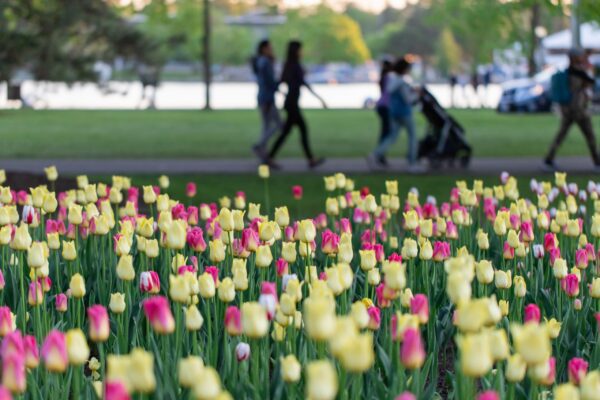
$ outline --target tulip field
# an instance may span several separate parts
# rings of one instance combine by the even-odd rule
[[[6,174],[0,170],[0,399],[197,399],[201,400],[260,399],[350,400],[355,399],[511,399],[598,400],[600,391],[600,183],[577,184],[561,172],[545,181],[532,180],[524,186],[506,172],[487,185],[480,180],[457,180],[449,192],[435,197],[404,186],[402,180],[384,179],[367,187],[341,173],[323,178],[321,211],[306,216],[304,186],[289,184],[289,204],[274,204],[268,166],[259,166],[260,187],[248,201],[243,184],[232,198],[215,192],[213,202],[197,203],[197,183],[189,181],[181,198],[169,197],[170,178],[162,176],[150,185],[137,186],[135,178],[116,176],[103,182],[80,175],[68,191],[55,191],[59,171],[48,166],[44,185],[17,191],[6,185]]]

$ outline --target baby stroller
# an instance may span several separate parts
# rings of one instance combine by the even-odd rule
[[[435,98],[427,89],[423,88],[420,98],[421,110],[428,124],[426,135],[423,139],[419,141],[418,154],[419,159],[426,157],[433,168],[439,168],[445,160],[450,166],[454,165],[455,160],[459,160],[461,167],[467,167],[470,161],[472,150],[465,137],[465,132],[463,127],[451,116],[446,111],[438,102]]]

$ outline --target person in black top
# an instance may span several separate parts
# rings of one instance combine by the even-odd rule
[[[273,160],[278,151],[290,133],[293,127],[297,126],[300,131],[302,147],[311,169],[325,162],[323,158],[316,159],[313,154],[310,148],[308,136],[308,129],[300,109],[299,102],[301,87],[304,86],[315,96],[320,100],[324,108],[327,106],[321,97],[317,95],[305,80],[305,75],[304,70],[300,62],[302,45],[300,41],[290,41],[288,45],[288,50],[282,73],[281,82],[286,84],[288,88],[287,95],[284,104],[284,108],[286,112],[286,119],[282,130],[271,150],[267,160],[267,164],[274,168],[280,167]]]

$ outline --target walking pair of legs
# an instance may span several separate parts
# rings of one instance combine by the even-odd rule
[[[315,159],[309,144],[308,129],[300,109],[297,105],[286,105],[286,119],[280,134],[276,140],[269,154],[268,159],[272,165],[275,165],[272,160],[288,137],[294,127],[298,127],[300,133],[301,143],[305,156],[309,163],[309,167],[313,168],[323,163],[325,159]]]
[[[261,136],[258,142],[254,144],[253,149],[257,156],[262,159],[265,159],[267,154],[267,144],[271,137],[281,130],[282,126],[282,123],[279,112],[274,103],[260,104],[260,109],[262,124],[262,129]]]
[[[386,165],[385,157],[388,150],[396,141],[402,128],[407,129],[408,141],[408,146],[407,157],[409,166],[414,166],[416,163],[417,144],[416,139],[416,131],[412,114],[407,116],[398,118],[399,117],[390,118],[389,130],[387,134],[381,137],[378,145],[374,151],[374,156],[377,162]]]
[[[596,141],[590,116],[586,113],[574,113],[569,110],[562,110],[561,124],[558,132],[553,142],[545,159],[545,163],[547,166],[554,167],[554,158],[559,147],[567,136],[570,128],[573,124],[577,124],[584,136],[595,166],[600,166],[600,160],[596,146]]]

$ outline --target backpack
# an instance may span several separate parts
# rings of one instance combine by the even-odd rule
[[[557,71],[551,78],[551,91],[550,89],[551,100],[556,103],[563,105],[569,104],[571,100],[571,93],[569,81],[569,76],[567,71]]]
[[[411,113],[411,106],[405,101],[400,89],[397,89],[390,93],[389,108],[390,116],[394,118],[401,118],[409,116]]]

